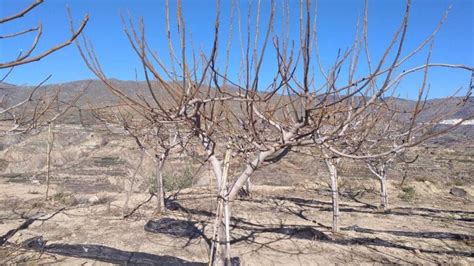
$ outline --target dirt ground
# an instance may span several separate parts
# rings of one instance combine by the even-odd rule
[[[410,200],[400,195],[395,182],[390,183],[391,211],[386,213],[377,209],[378,197],[374,190],[342,190],[341,195],[341,234],[331,235],[331,202],[327,188],[314,184],[303,187],[286,187],[256,186],[251,199],[240,199],[233,205],[232,234],[232,255],[240,257],[241,265],[305,265],[346,263],[449,264],[474,265],[474,210],[472,185],[463,187],[469,194],[465,197],[457,197],[431,183],[413,181],[408,184],[415,188],[417,193]],[[67,265],[87,265],[149,263],[170,265],[207,263],[210,237],[214,218],[215,200],[209,188],[184,189],[173,196],[175,210],[162,214],[154,212],[155,198],[144,204],[129,217],[123,218],[125,193],[111,192],[73,194],[54,184],[52,193],[53,201],[44,202],[44,185],[19,183],[3,178],[0,182],[0,234],[4,238],[10,230],[17,229],[0,249],[0,264],[25,263],[29,265],[56,263]],[[143,229],[147,222],[157,220],[163,217],[192,221],[199,235],[179,237],[161,233],[148,232]],[[148,195],[141,193],[133,193],[128,212],[134,207],[147,200]],[[40,235],[46,243],[40,251],[24,241]]]
[[[145,159],[133,184],[129,178],[136,168],[139,154],[132,139],[127,139],[119,132],[114,133],[100,128],[86,128],[75,125],[59,125],[54,129],[55,139],[52,155],[52,182],[49,202],[45,201],[46,132],[31,135],[0,139],[0,265],[24,263],[28,265],[57,263],[66,265],[139,264],[183,265],[207,265],[216,200],[208,169],[187,158],[175,157],[167,166],[164,180],[181,180],[177,187],[192,187],[170,192],[170,210],[164,214],[156,213],[156,198],[145,203],[150,197],[147,193],[155,165]],[[331,202],[324,165],[317,160],[299,155],[290,155],[279,163],[267,166],[252,177],[255,186],[251,199],[240,199],[233,204],[231,225],[232,255],[240,258],[241,265],[304,265],[348,263],[361,264],[386,263],[409,264],[457,264],[474,265],[474,142],[462,142],[458,146],[446,147],[437,144],[421,147],[415,152],[420,157],[410,168],[405,186],[400,186],[402,173],[399,168],[390,172],[389,195],[391,212],[383,212],[378,209],[378,184],[363,165],[349,162],[341,168],[340,192],[341,196],[341,234],[331,234]],[[192,234],[179,236],[146,231],[145,226],[163,218],[171,218],[189,222],[192,226]],[[453,187],[465,189],[466,195],[456,196],[449,193]],[[128,209],[123,209],[127,191],[132,191]],[[138,206],[137,210],[127,218],[122,217]]]

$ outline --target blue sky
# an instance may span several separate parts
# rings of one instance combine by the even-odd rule
[[[144,18],[150,42],[155,50],[166,59],[168,54],[164,30],[164,1],[140,0],[47,0],[27,16],[15,22],[2,25],[0,29],[0,35],[11,33],[32,26],[41,21],[44,28],[43,37],[38,47],[39,52],[68,38],[69,30],[66,6],[71,8],[77,25],[84,14],[89,13],[90,21],[84,33],[94,45],[107,76],[130,81],[135,79],[135,68],[140,72],[139,63],[125,36],[119,14],[129,14],[135,18],[140,16]],[[447,21],[435,40],[432,61],[474,66],[474,0],[414,0],[404,53],[417,46],[436,26],[448,6],[452,4],[452,9]],[[329,66],[334,60],[339,49],[343,50],[349,47],[354,37],[355,23],[362,15],[365,1],[347,0],[318,0],[318,30],[319,48],[324,66]],[[95,78],[93,74],[86,68],[74,45],[72,45],[36,63],[16,68],[7,81],[14,84],[37,84],[50,74],[54,74],[49,83],[57,83],[83,79]],[[369,4],[369,45],[374,61],[381,56],[393,33],[401,21],[406,2],[399,0],[371,0]],[[194,46],[208,51],[212,44],[215,4],[214,0],[184,0],[183,8],[187,26],[192,34]],[[469,86],[470,72],[437,69],[430,72],[429,81],[431,86],[430,99],[450,95],[458,88]],[[27,50],[35,35],[31,34],[12,40],[0,40],[0,61],[8,61],[15,57],[21,49]],[[0,4],[0,17],[13,14],[29,4],[34,0],[3,0]],[[422,76],[416,75],[407,79],[401,86],[396,96],[414,98]],[[229,71],[236,77],[239,69],[239,51],[237,29],[234,27],[234,40]],[[274,53],[269,48],[262,73],[262,86],[273,77],[274,70]],[[290,37],[298,41],[298,1],[290,0],[292,20],[290,24],[291,32]],[[227,35],[228,28],[227,21],[231,1],[222,1],[222,39]],[[407,68],[421,64],[426,60],[427,49],[407,63]],[[262,22],[268,17],[269,1],[262,0]],[[244,18],[247,1],[240,1]],[[172,12],[175,7],[174,1],[170,1]],[[282,26],[278,20],[275,27]]]

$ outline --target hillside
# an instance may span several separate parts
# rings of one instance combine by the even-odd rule
[[[61,99],[66,101],[82,93],[84,93],[77,104],[83,110],[81,114],[83,120],[87,120],[86,123],[93,124],[97,123],[87,110],[91,107],[97,107],[110,105],[117,102],[118,98],[110,92],[104,84],[98,80],[81,80],[71,82],[47,85],[40,88],[36,94],[37,96],[41,95],[59,93]],[[447,119],[458,119],[474,116],[474,98],[468,99],[462,107],[458,105],[462,98],[460,97],[454,97],[452,98],[431,99],[426,102],[425,106],[426,110],[420,115],[418,122],[422,123],[428,121],[434,117],[451,113]],[[21,101],[28,97],[34,87],[32,86],[20,86],[4,83],[0,83],[0,100],[4,95],[10,105]],[[115,79],[111,79],[112,83],[126,94],[136,97],[141,96],[151,99],[151,95],[145,82],[125,81]],[[453,140],[466,140],[474,136],[474,125],[465,125],[446,135],[436,141],[449,142]],[[389,97],[390,101],[395,101],[398,110],[413,110],[416,104],[415,100]],[[64,120],[68,123],[78,123],[79,116],[76,111]],[[162,90],[156,89],[155,93],[160,97],[170,97]],[[447,125],[439,125],[438,129],[443,129]],[[158,84],[153,83],[153,88],[159,88]]]
[[[70,82],[46,85],[42,87],[38,93],[54,92],[59,91],[62,98],[67,99],[72,97],[84,91],[85,92],[80,102],[83,106],[87,103],[100,105],[116,101],[117,99],[100,80],[80,80]],[[458,106],[458,104],[463,97],[454,97],[450,98],[440,98],[427,100],[425,107],[429,109],[423,116],[425,121],[438,113],[449,113],[456,110],[450,118],[452,119],[461,118],[474,115],[474,100],[472,97],[465,102],[464,106]],[[7,95],[11,102],[16,102],[22,99],[31,92],[34,86],[21,86],[5,83],[0,83],[0,97]],[[123,80],[111,79],[112,83],[128,95],[137,95],[150,96],[146,82],[124,81]],[[413,109],[416,103],[415,100],[391,97],[385,99],[395,100],[398,108],[408,110]],[[163,96],[163,90],[156,89],[157,96]],[[153,83],[153,88],[159,88],[158,83]]]

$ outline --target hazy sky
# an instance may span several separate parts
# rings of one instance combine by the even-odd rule
[[[68,38],[69,30],[66,8],[67,4],[72,10],[76,25],[87,12],[90,16],[90,21],[85,31],[86,36],[91,40],[104,69],[108,76],[125,80],[135,80],[135,68],[140,72],[138,61],[125,36],[119,14],[129,14],[134,18],[141,16],[145,19],[147,36],[154,49],[166,60],[168,54],[164,30],[164,1],[154,0],[47,0],[27,16],[17,21],[0,25],[0,35],[6,34],[30,27],[41,21],[44,28],[43,37],[37,49],[41,51]],[[452,4],[452,9],[445,24],[435,40],[432,61],[474,66],[474,0],[414,0],[410,20],[404,53],[417,46],[435,27],[446,9]],[[318,0],[318,30],[319,48],[324,66],[328,66],[334,61],[339,49],[343,50],[351,46],[354,37],[356,20],[363,14],[364,0]],[[6,82],[16,84],[25,84],[34,85],[53,73],[50,83],[64,82],[83,79],[94,78],[93,74],[86,68],[74,44],[38,62],[17,68]],[[371,0],[369,4],[369,46],[374,61],[380,58],[393,33],[400,24],[405,7],[405,2],[400,0]],[[184,0],[183,6],[186,24],[192,35],[194,46],[208,52],[212,44],[215,4],[214,0]],[[457,88],[469,86],[470,74],[464,71],[434,70],[430,72],[431,98],[451,95]],[[35,34],[30,34],[20,38],[4,40],[0,40],[0,62],[8,61],[17,56],[21,49],[27,50]],[[0,16],[12,15],[28,5],[34,0],[1,0],[0,5]],[[413,76],[400,85],[399,97],[415,97],[421,77]],[[229,70],[236,79],[239,68],[239,59],[238,30],[234,28],[233,42],[230,66]],[[261,77],[262,86],[273,77],[275,52],[269,47]],[[298,1],[290,0],[292,20],[290,24],[291,32],[290,37],[298,43]],[[222,38],[227,37],[230,1],[222,1]],[[421,64],[426,60],[427,48],[421,54],[406,64],[407,68]],[[269,1],[262,0],[262,23],[266,23],[269,12]],[[240,1],[242,16],[246,17],[247,1]],[[175,9],[174,1],[170,1],[172,13]],[[277,19],[276,28],[281,27],[281,21]],[[359,76],[365,71],[362,66]],[[277,0],[277,6],[282,2]]]

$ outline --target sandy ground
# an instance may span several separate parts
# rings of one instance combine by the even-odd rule
[[[257,186],[251,199],[236,201],[233,208],[232,233],[232,255],[240,257],[242,265],[308,265],[346,263],[457,264],[474,265],[474,206],[472,198],[473,187],[463,187],[471,195],[461,198],[449,194],[449,189],[441,189],[430,183],[422,182],[411,182],[417,193],[410,202],[399,198],[399,190],[395,190],[395,183],[390,184],[391,212],[385,213],[377,209],[378,196],[369,190],[359,191],[341,191],[341,233],[335,235],[330,232],[331,218],[331,204],[328,190],[323,187],[281,187]],[[0,236],[4,236],[8,231],[19,227],[31,218],[36,218],[25,229],[19,230],[0,248],[0,264],[26,263],[30,264],[99,265],[113,263],[125,264],[135,262],[163,264],[172,264],[168,259],[174,259],[177,265],[186,262],[207,263],[209,244],[214,216],[215,199],[208,188],[181,190],[174,202],[179,204],[177,210],[161,214],[155,212],[155,198],[143,205],[127,219],[123,219],[125,194],[114,192],[95,194],[69,194],[58,187],[52,189],[53,200],[44,202],[44,185],[9,182],[3,179],[0,184]],[[165,234],[146,232],[143,228],[148,221],[155,221],[163,217],[192,221],[201,234],[197,237],[177,237]],[[43,253],[25,247],[24,241],[41,235],[47,247]],[[147,199],[149,195],[136,193],[131,196],[130,209]],[[63,256],[67,250],[76,250],[74,256]],[[93,261],[89,256],[91,249],[96,256]]]

